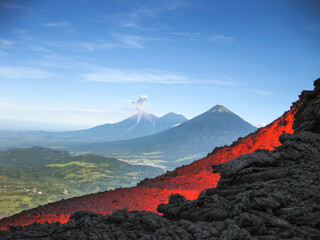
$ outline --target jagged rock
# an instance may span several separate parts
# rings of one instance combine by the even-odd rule
[[[145,240],[172,239],[200,239],[227,240],[252,239],[256,240],[297,239],[315,240],[320,239],[320,125],[320,80],[316,80],[316,89],[311,92],[304,92],[302,96],[306,102],[296,115],[294,135],[285,133],[279,138],[282,144],[273,151],[265,150],[258,150],[251,154],[244,155],[229,162],[214,166],[214,172],[220,173],[221,178],[216,188],[204,190],[196,200],[189,201],[179,194],[171,195],[168,204],[162,204],[158,206],[158,211],[163,214],[163,217],[151,212],[118,210],[111,215],[104,216],[96,213],[82,211],[72,214],[69,222],[62,225],[57,223],[47,224],[35,224],[25,227],[14,227],[6,231],[0,232],[0,239],[141,239]]]

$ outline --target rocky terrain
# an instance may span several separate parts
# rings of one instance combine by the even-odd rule
[[[163,216],[151,212],[141,211],[118,210],[109,215],[99,214],[99,210],[95,213],[86,211],[74,212],[66,224],[55,223],[35,224],[25,227],[18,226],[12,227],[7,231],[0,232],[0,239],[255,239],[259,240],[288,239],[308,239],[313,240],[320,239],[320,95],[320,78],[315,83],[315,91],[304,91],[301,95],[299,101],[293,105],[290,111],[270,125],[240,140],[229,147],[217,149],[206,158],[180,168],[154,179],[141,182],[136,188],[118,190],[118,195],[124,198],[129,191],[150,191],[153,187],[158,186],[158,192],[154,189],[154,195],[160,192],[160,186],[166,187],[161,190],[168,193],[157,196],[162,199],[166,194],[177,192],[170,196],[169,202],[160,204],[157,209]],[[53,210],[58,208],[57,202],[55,207],[43,207],[0,221],[1,226],[22,225],[29,222],[23,222],[23,217],[41,216],[42,212],[50,210],[47,214],[51,214],[52,220],[59,214]],[[196,191],[197,180],[203,180],[213,178],[217,181],[221,175],[220,180],[216,188],[202,189],[206,185],[201,181],[197,190],[203,190],[196,200],[186,200],[193,198],[182,194],[192,190]],[[132,196],[130,200],[134,202],[139,210],[144,205],[147,210],[152,198],[143,199]],[[284,126],[290,130],[280,136],[279,143],[273,140],[281,128],[276,126]],[[126,207],[120,198],[112,200],[120,206]],[[61,208],[65,202],[67,207],[76,202],[67,200],[60,203]],[[95,201],[98,206],[98,198],[83,196]],[[212,175],[208,163],[214,164]],[[203,179],[198,179],[197,172],[204,177]],[[174,183],[178,183],[178,188],[174,188]],[[264,144],[267,149],[261,150]]]
[[[178,193],[183,195],[189,200],[195,200],[203,190],[216,187],[220,177],[219,173],[212,173],[212,165],[229,161],[244,154],[252,153],[257,149],[267,149],[272,150],[277,146],[281,145],[279,138],[283,131],[289,133],[293,133],[294,114],[298,111],[299,107],[303,104],[304,100],[302,99],[294,103],[290,109],[279,118],[264,128],[261,128],[244,138],[240,139],[232,145],[214,149],[214,151],[204,158],[166,173],[156,178],[146,179],[135,187],[131,188],[124,188],[92,194],[60,201],[22,212],[8,218],[0,220],[0,230],[5,230],[9,226],[24,226],[36,222],[41,223],[58,221],[61,223],[66,223],[71,215],[78,211],[90,211],[103,214],[109,214],[118,209],[126,208],[131,211],[138,210],[143,210],[157,212],[157,206],[162,203],[167,203],[170,195]]]

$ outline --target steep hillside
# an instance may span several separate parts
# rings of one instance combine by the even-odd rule
[[[96,213],[107,214],[111,214],[115,210],[125,208],[131,211],[136,210],[144,210],[155,212],[159,204],[163,203],[166,204],[170,195],[178,193],[185,196],[189,200],[196,199],[203,190],[210,188],[215,188],[220,177],[220,173],[212,173],[212,165],[227,162],[241,155],[251,153],[258,149],[267,149],[271,150],[281,145],[279,138],[285,131],[291,134],[294,132],[293,127],[295,115],[299,109],[305,109],[304,103],[307,102],[307,107],[312,99],[317,99],[319,103],[320,79],[315,82],[317,88],[313,91],[305,92],[301,95],[300,100],[293,104],[289,111],[269,125],[241,139],[227,147],[217,148],[205,158],[199,160],[153,179],[147,179],[141,182],[138,186],[133,188],[119,189],[56,202],[18,214],[0,221],[2,231],[11,225],[26,225],[36,222],[41,223],[58,221],[64,223],[68,221],[70,215],[80,210],[89,210]],[[130,228],[133,232],[135,227],[130,227],[133,222],[137,225],[139,217],[144,215],[144,213],[133,213],[131,220],[128,220],[129,214],[125,211],[118,211],[110,218],[106,217],[105,221],[109,222],[114,220],[118,222],[118,226],[122,224],[128,224],[122,228]],[[150,231],[154,232],[159,225],[152,220],[150,222],[146,216],[138,224],[147,224]],[[318,152],[306,146],[301,149],[298,147],[291,148],[293,156],[296,151],[305,151],[311,154],[318,154]],[[165,226],[165,220],[158,216],[154,216],[161,226]],[[318,126],[319,114],[319,110],[314,117],[310,117],[316,121],[313,125]],[[81,214],[76,215],[72,218],[76,221],[83,221],[87,218],[81,218]],[[282,227],[285,223],[277,221],[276,227]],[[223,225],[218,231],[222,230],[230,224],[226,222],[227,225]],[[198,226],[208,229],[206,226],[199,222]],[[234,194],[238,194],[241,189],[234,189]],[[169,204],[181,202],[174,199]],[[92,219],[99,215],[91,214]],[[237,227],[234,227],[235,233],[237,233]],[[300,129],[302,124],[295,128]],[[211,197],[214,202],[216,197]],[[320,129],[316,126],[316,132]],[[153,215],[151,212],[146,215]],[[263,151],[268,155],[268,151]],[[178,227],[173,224],[173,228]],[[246,199],[242,200],[245,204]],[[248,173],[252,170],[254,172],[253,167]],[[300,111],[300,115],[304,116]],[[281,156],[281,152],[277,157]]]
[[[142,155],[142,160],[148,159],[151,162],[158,163],[172,169],[183,164],[187,164],[200,157],[205,155],[215,147],[230,144],[237,139],[252,132],[257,129],[226,108],[220,105],[217,105],[201,115],[200,115],[175,127],[159,133],[145,137],[129,140],[104,143],[83,144],[66,148],[76,152],[87,152],[109,156],[111,155],[117,157],[128,160],[132,158],[136,159]],[[152,156],[147,156],[149,154]]]

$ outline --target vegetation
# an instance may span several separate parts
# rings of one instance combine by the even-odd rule
[[[108,158],[100,156],[87,154],[73,157],[66,152],[54,150],[46,148],[34,147],[34,148],[9,150],[0,152],[0,212],[3,216],[17,213],[21,211],[59,200],[63,198],[68,198],[101,191],[109,190],[121,187],[128,187],[133,186],[141,180],[147,177],[154,177],[163,173],[162,169],[147,166],[133,165],[118,160],[114,158]]]

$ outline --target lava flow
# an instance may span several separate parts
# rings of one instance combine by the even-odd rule
[[[245,154],[251,153],[258,149],[267,149],[271,150],[280,145],[279,137],[284,131],[288,133],[293,133],[293,128],[294,116],[303,103],[302,99],[297,102],[282,116],[267,126],[259,129],[246,137],[241,139],[229,146],[217,148],[205,158],[196,161],[188,165],[180,167],[174,170],[153,179],[147,179],[139,183],[136,187],[107,191],[59,201],[19,213],[10,217],[0,220],[0,230],[4,230],[11,226],[24,226],[36,222],[41,223],[58,221],[62,223],[67,222],[71,214],[77,211],[83,210],[87,210],[98,213],[109,214],[118,209],[126,208],[129,210],[143,210],[156,212],[157,206],[162,203],[167,203],[170,195],[176,193],[183,195],[190,200],[196,199],[203,190],[216,187],[220,177],[218,173],[212,173],[212,165],[226,162]]]

